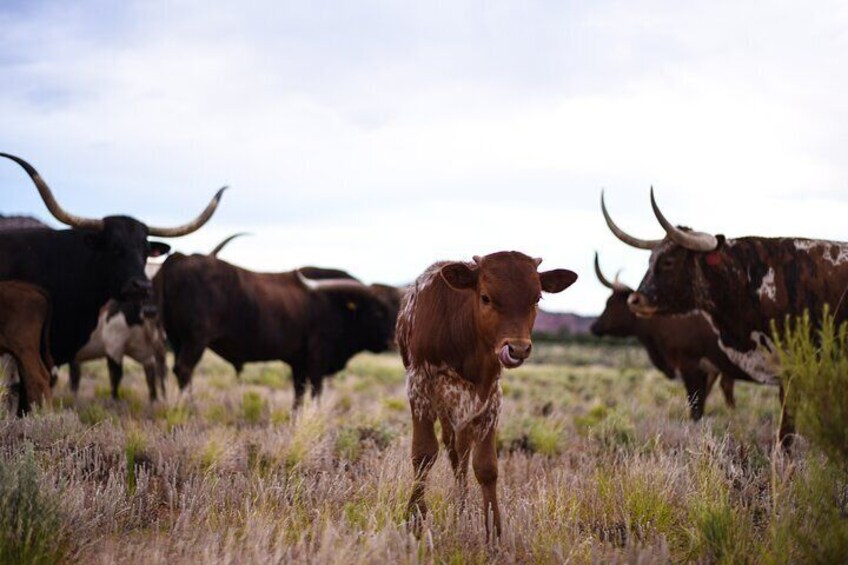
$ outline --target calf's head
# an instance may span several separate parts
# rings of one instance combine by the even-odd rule
[[[479,343],[493,353],[505,368],[519,367],[530,355],[532,346],[531,334],[542,292],[555,293],[563,291],[576,281],[578,275],[564,268],[539,273],[537,269],[542,260],[533,258],[518,252],[500,252],[481,257],[475,255],[473,264],[457,262],[444,265],[440,270],[441,276],[450,287],[461,292],[473,293],[472,307],[475,332]]]

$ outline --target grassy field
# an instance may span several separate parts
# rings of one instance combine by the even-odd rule
[[[228,364],[208,353],[195,375],[192,398],[178,402],[174,378],[169,376],[168,402],[149,407],[142,372],[128,360],[121,401],[110,401],[105,363],[86,364],[79,400],[71,398],[65,375],[59,380],[53,412],[0,420],[0,521],[2,562],[82,561],[86,563],[271,562],[299,560],[318,563],[635,562],[697,561],[770,563],[844,560],[846,556],[846,492],[801,440],[789,458],[771,452],[779,413],[776,389],[738,383],[736,412],[728,410],[717,391],[709,400],[705,419],[696,425],[688,421],[683,387],[653,371],[637,348],[548,345],[538,347],[533,363],[504,375],[505,402],[500,427],[500,493],[505,534],[496,546],[487,544],[476,482],[469,480],[469,504],[461,508],[446,457],[441,455],[430,477],[428,499],[431,512],[420,540],[408,533],[403,517],[411,480],[409,415],[401,363],[397,355],[360,355],[327,384],[320,406],[310,403],[295,419],[291,412],[292,390],[287,367],[278,363],[248,365],[239,382]]]

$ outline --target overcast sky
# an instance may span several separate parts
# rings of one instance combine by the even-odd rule
[[[41,172],[62,204],[74,213],[93,216],[127,213],[151,224],[178,224],[197,213],[220,185],[231,184],[214,219],[199,233],[170,242],[179,250],[205,252],[233,231],[252,231],[254,236],[234,242],[221,257],[257,270],[284,270],[305,264],[342,267],[368,281],[399,283],[411,280],[432,262],[513,248],[545,259],[543,267],[570,267],[582,276],[573,288],[542,303],[548,309],[597,314],[607,296],[590,267],[596,249],[610,275],[622,267],[624,281],[637,285],[647,263],[647,253],[621,245],[606,229],[598,204],[601,187],[617,223],[638,237],[653,238],[663,235],[651,212],[647,190],[652,186],[671,221],[729,235],[794,235],[848,240],[848,4],[841,2],[621,2],[285,2],[135,1],[45,2],[0,2],[0,150],[26,157]],[[21,168],[0,161],[0,213],[47,214]]]

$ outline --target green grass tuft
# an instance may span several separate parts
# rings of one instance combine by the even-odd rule
[[[242,396],[242,416],[245,421],[252,424],[256,424],[261,421],[266,408],[266,402],[264,398],[259,392],[253,391],[245,391]]]
[[[16,459],[0,461],[0,561],[3,565],[22,564],[51,564],[63,561],[68,551],[67,531],[61,508],[61,493],[45,487],[42,481],[42,472],[36,462],[32,444],[27,442]]]

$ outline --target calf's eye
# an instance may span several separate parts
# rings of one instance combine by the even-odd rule
[[[482,294],[481,297],[483,304],[488,305],[491,303],[491,300],[489,296],[485,294]]]

